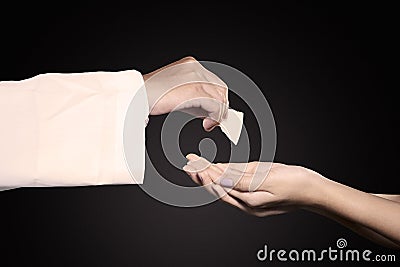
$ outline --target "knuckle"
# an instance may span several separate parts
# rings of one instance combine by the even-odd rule
[[[187,56],[183,58],[182,61],[186,63],[191,62],[193,62],[198,61],[192,56]]]
[[[196,93],[196,95],[203,95],[205,93],[204,86],[202,83],[197,82],[192,84],[191,85],[191,86],[194,90]]]
[[[249,187],[246,182],[242,179],[241,179],[237,182],[236,187],[244,191],[248,191],[249,189]]]

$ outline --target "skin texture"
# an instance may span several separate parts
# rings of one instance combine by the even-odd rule
[[[373,241],[388,247],[400,249],[400,195],[369,194],[349,187],[330,180],[311,170],[298,166],[292,166],[278,163],[258,162],[245,163],[213,164],[193,154],[187,156],[188,164],[183,168],[193,180],[211,193],[217,195],[224,201],[250,214],[260,217],[285,213],[297,209],[305,209],[335,220],[359,234]],[[223,82],[211,83],[219,80],[213,74],[198,66],[197,61],[192,57],[186,57],[143,76],[148,95],[157,95],[158,90],[166,90],[158,87],[171,82],[171,76],[179,80],[185,75],[192,77],[207,77],[204,82],[195,82],[167,88],[166,93],[157,98],[149,97],[150,115],[166,114],[175,110],[180,110],[194,115],[203,119],[203,126],[206,131],[210,131],[218,125],[221,118],[226,117],[227,103],[227,87]],[[164,70],[171,67],[173,75],[157,75]],[[173,67],[185,63],[190,63],[174,72]]]
[[[400,195],[386,195],[366,193],[328,179],[317,173],[304,167],[287,165],[278,163],[258,162],[226,164],[219,163],[213,164],[193,154],[188,154],[188,162],[184,169],[194,182],[204,186],[209,192],[218,195],[224,201],[250,214],[260,217],[285,213],[297,209],[303,209],[323,215],[340,223],[367,238],[382,245],[400,250]],[[263,171],[263,179],[258,179]],[[256,180],[256,187],[252,186]]]
[[[143,76],[148,96],[150,112],[150,115],[159,115],[169,113],[175,110],[180,110],[186,112],[203,119],[203,127],[206,131],[210,131],[216,127],[222,119],[226,117],[227,107],[227,86],[218,77],[201,66],[194,58],[189,56],[160,68]],[[190,82],[167,90],[164,88],[160,90],[168,92],[158,97],[149,97],[157,94],[160,89],[158,87],[170,82],[170,77],[160,74],[167,69],[170,69],[178,81],[175,83],[179,84],[179,80],[187,81],[199,77],[205,82]],[[215,81],[218,81],[219,86]]]

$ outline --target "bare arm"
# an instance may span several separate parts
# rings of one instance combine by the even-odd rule
[[[376,195],[360,191],[328,179],[313,171],[302,167],[266,162],[255,162],[239,164],[213,164],[206,162],[202,164],[198,163],[205,160],[194,155],[188,155],[189,162],[184,168],[194,181],[205,185],[210,184],[215,190],[215,186],[221,187],[227,194],[221,194],[222,200],[246,212],[260,217],[284,213],[295,209],[302,208],[323,215],[340,223],[367,238],[382,245],[393,248],[400,249],[400,204],[398,195]],[[250,188],[257,188],[251,191]],[[203,168],[198,167],[203,164]],[[258,181],[256,186],[254,181]]]
[[[375,241],[383,242],[387,245],[396,245],[399,249],[400,245],[400,203],[392,200],[371,194],[366,193],[327,179],[322,178],[314,181],[316,187],[313,200],[305,208],[329,217],[333,218],[354,230],[360,234]]]
[[[350,229],[360,235],[370,240],[383,246],[399,250],[400,246],[391,240],[380,234],[370,229],[352,221],[341,217],[337,215],[320,209],[318,210],[314,210],[311,208],[308,209],[319,214],[335,221]],[[375,195],[381,197],[386,196],[382,198],[390,199],[394,199],[392,197],[398,195]]]

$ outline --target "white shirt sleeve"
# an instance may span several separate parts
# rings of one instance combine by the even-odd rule
[[[44,74],[22,81],[14,81],[0,82],[0,188],[48,186],[69,186],[142,183],[144,178],[144,141],[145,121],[148,115],[148,104],[142,76],[139,72],[132,70],[117,72],[97,72],[73,74]],[[138,170],[129,170],[125,161],[123,142],[124,121],[128,107],[136,95],[140,96],[136,101],[137,116],[141,118],[134,118],[140,123],[133,128],[135,139],[130,142],[131,147],[143,163],[136,166]]]

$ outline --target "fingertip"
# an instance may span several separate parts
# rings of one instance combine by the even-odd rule
[[[200,158],[199,156],[193,153],[189,153],[191,154],[186,155],[186,159],[190,161],[197,160]]]
[[[205,118],[203,121],[203,126],[204,130],[208,132],[212,131],[215,127],[219,125],[220,124],[216,121],[209,118]]]

